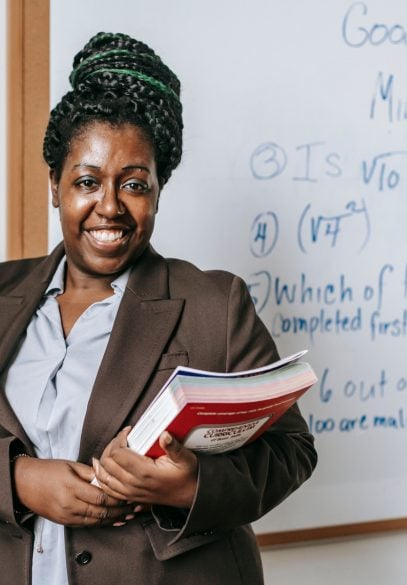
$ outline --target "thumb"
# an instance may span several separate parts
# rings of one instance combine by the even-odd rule
[[[164,431],[160,436],[159,442],[160,446],[164,451],[167,456],[174,462],[178,462],[187,457],[188,450],[167,431]]]

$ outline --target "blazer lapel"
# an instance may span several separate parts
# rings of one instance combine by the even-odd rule
[[[179,320],[184,304],[184,299],[169,299],[167,266],[163,258],[148,249],[133,269],[114,324],[108,345],[99,370],[88,406],[83,428],[79,460],[87,463],[93,455],[99,456],[111,438],[123,424],[129,412],[137,402],[154,370]]]
[[[38,259],[38,263],[11,293],[6,295],[0,295],[0,376],[9,364],[32,317],[64,252],[62,244],[49,256],[43,259]],[[0,386],[0,425],[25,442],[29,442],[27,437],[5,396],[4,388]]]

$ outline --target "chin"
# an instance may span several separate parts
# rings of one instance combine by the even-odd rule
[[[116,257],[103,257],[83,258],[83,263],[88,272],[91,273],[102,276],[106,276],[115,275],[123,272],[137,260],[142,254],[146,248],[146,245],[143,248],[133,252],[131,255]]]

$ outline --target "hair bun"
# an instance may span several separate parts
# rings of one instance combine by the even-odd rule
[[[88,94],[94,92],[98,94],[103,88],[110,89],[114,86],[117,91],[129,94],[130,88],[134,89],[131,78],[136,79],[148,86],[179,101],[180,89],[179,80],[161,60],[149,46],[122,33],[105,33],[101,32],[91,38],[85,46],[75,57],[73,63],[73,70],[70,76],[71,85],[76,92]],[[130,78],[126,85],[125,81],[126,77]]]
[[[121,33],[108,33],[100,32],[91,38],[81,51],[74,58],[72,72],[70,76],[73,91],[67,93],[52,111],[44,141],[44,157],[51,169],[56,169],[56,177],[60,176],[64,161],[69,151],[71,141],[81,130],[87,124],[94,121],[104,121],[111,124],[133,124],[144,129],[154,146],[157,169],[161,184],[165,183],[180,161],[182,152],[182,106],[180,100],[180,84],[178,78],[146,44]]]

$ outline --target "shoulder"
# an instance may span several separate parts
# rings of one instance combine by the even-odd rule
[[[38,258],[33,258],[17,260],[13,260],[0,263],[0,290],[2,294],[9,292],[17,286],[21,281],[25,279],[30,272],[42,261],[44,260],[44,257],[36,257]]]
[[[194,296],[198,297],[207,296],[215,296],[227,298],[229,297],[231,289],[236,287],[244,290],[246,286],[241,278],[230,272],[222,270],[202,270],[190,262],[183,260],[170,258],[165,260],[168,266],[169,286],[171,296]]]
[[[185,298],[184,317],[194,335],[194,340],[189,342],[194,348],[195,336],[199,346],[196,350],[198,367],[205,369],[214,369],[225,368],[225,371],[238,371],[262,366],[278,359],[278,353],[269,332],[257,314],[248,288],[241,278],[229,272],[221,270],[201,270],[189,262],[167,258],[170,298]],[[224,365],[202,364],[202,347],[210,347],[212,359],[214,354],[225,359]],[[191,349],[191,354],[194,359],[194,354]]]

